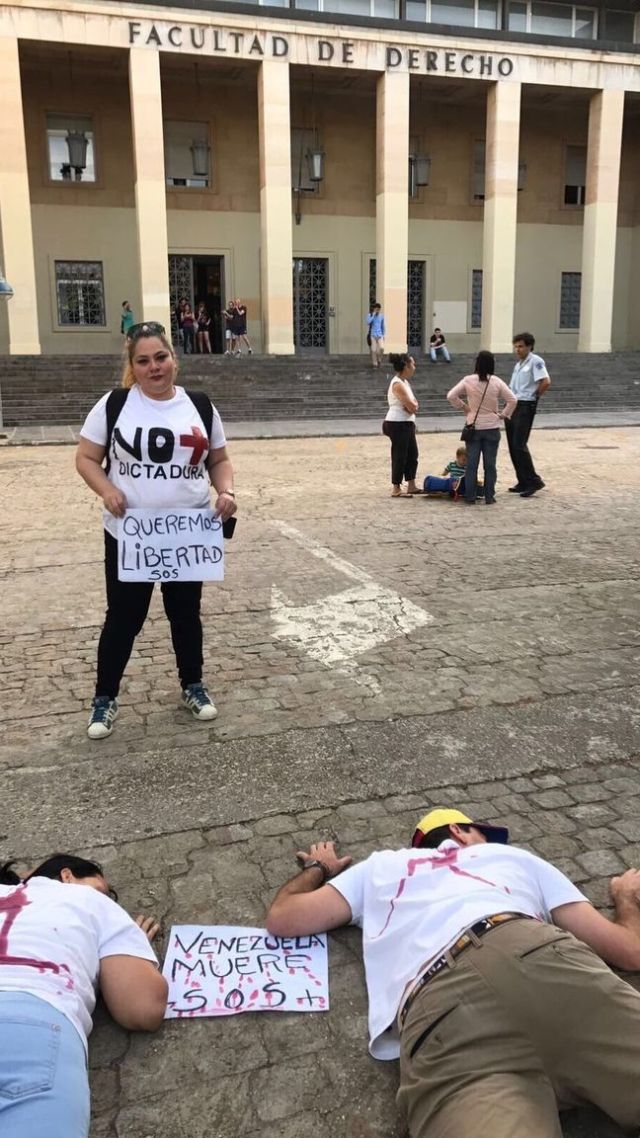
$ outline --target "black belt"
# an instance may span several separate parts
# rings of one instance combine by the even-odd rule
[[[525,914],[510,912],[505,912],[486,917],[477,922],[464,931],[449,949],[434,961],[422,975],[408,995],[399,1013],[400,1027],[404,1025],[409,1009],[418,995],[431,979],[437,975],[472,944],[496,926],[517,919],[536,919]]]

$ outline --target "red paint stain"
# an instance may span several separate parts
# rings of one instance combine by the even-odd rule
[[[416,869],[424,865],[430,866],[431,870],[448,869],[454,874],[474,880],[486,885],[496,888],[496,883],[462,869],[457,863],[461,848],[455,847],[444,851],[436,855],[409,859],[407,865],[407,875],[400,879],[395,897],[391,901],[387,918],[381,930],[373,939],[378,939],[386,931],[393,915],[396,903],[401,897],[408,879],[414,876]],[[511,891],[505,886],[499,886],[508,895]]]
[[[0,898],[0,914],[5,914],[0,927],[0,966],[19,966],[32,968],[41,973],[49,971],[57,975],[66,972],[66,990],[72,990],[74,986],[70,971],[66,964],[58,964],[54,962],[9,955],[9,935],[14,924],[21,911],[31,903],[26,893],[26,882],[13,890],[6,897]]]

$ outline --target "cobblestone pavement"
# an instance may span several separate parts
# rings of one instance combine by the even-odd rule
[[[237,442],[233,447],[241,514],[223,585],[205,588],[207,674],[221,711],[215,725],[198,726],[180,710],[168,631],[157,597],[127,674],[116,731],[103,743],[89,744],[85,729],[103,601],[99,510],[75,475],[69,447],[13,448],[0,451],[2,630],[0,634],[1,762],[5,808],[0,815],[0,852],[32,859],[57,847],[91,852],[103,859],[126,907],[153,909],[170,922],[261,923],[265,902],[293,869],[293,850],[319,836],[335,836],[358,858],[377,846],[402,844],[425,806],[449,802],[510,823],[515,841],[549,857],[604,907],[610,875],[640,860],[640,742],[638,508],[640,433],[623,428],[535,433],[532,449],[550,489],[527,502],[505,492],[512,478],[503,446],[498,504],[490,510],[437,500],[389,500],[387,443],[378,438]],[[394,1110],[395,1066],[367,1057],[363,979],[356,931],[343,929],[330,938],[332,1010],[326,1015],[286,1017],[259,1015],[166,1025],[159,1035],[129,1037],[100,1014],[92,1042],[93,1138],[324,1138],[399,1138],[404,1132]],[[439,472],[451,456],[453,438],[421,436],[421,472]],[[567,1135],[605,1138],[618,1132],[589,1113],[568,1120]]]

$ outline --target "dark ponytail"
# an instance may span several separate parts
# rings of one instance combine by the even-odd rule
[[[17,885],[21,884],[21,879],[17,873],[11,868],[15,863],[13,860],[0,865],[0,884],[5,885]]]
[[[479,380],[486,383],[495,372],[495,359],[493,354],[488,351],[484,350],[479,352],[474,365],[476,374],[478,375]]]
[[[395,353],[389,355],[389,360],[396,373],[401,373],[408,364],[411,357],[408,353]]]

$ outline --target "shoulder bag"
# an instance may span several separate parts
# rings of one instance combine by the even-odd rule
[[[476,412],[473,422],[469,424],[465,423],[460,437],[465,443],[469,443],[474,439],[476,430],[476,422],[490,383],[492,377],[489,377],[486,383],[484,391]]]

